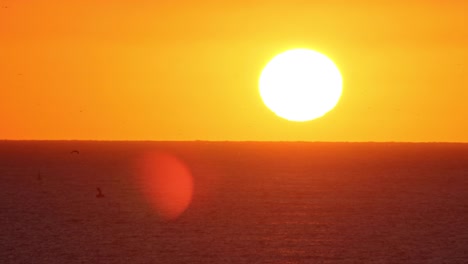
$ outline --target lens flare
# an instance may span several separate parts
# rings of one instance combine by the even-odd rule
[[[161,217],[167,220],[173,220],[177,218],[187,209],[191,202],[193,194],[193,179],[189,169],[182,161],[173,155],[167,153],[157,152],[147,153],[139,162],[139,174],[145,195],[150,203],[154,207]]]

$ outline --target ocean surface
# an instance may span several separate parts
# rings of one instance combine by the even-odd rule
[[[0,263],[272,263],[468,263],[468,144],[416,143],[283,143],[227,142],[170,142],[0,141]],[[189,204],[176,218],[168,219],[155,207],[144,193],[138,162],[145,154],[155,151],[167,153],[175,157],[189,169],[193,182],[193,192],[188,194]],[[103,198],[96,197],[98,187],[102,190]]]

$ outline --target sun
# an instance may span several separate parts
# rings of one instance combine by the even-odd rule
[[[321,117],[334,108],[340,99],[342,91],[342,78],[340,72],[335,64],[326,56],[318,52],[307,49],[293,49],[282,53],[273,58],[265,67],[260,75],[259,84],[260,95],[266,106],[277,115],[288,120],[300,122],[312,120]]]

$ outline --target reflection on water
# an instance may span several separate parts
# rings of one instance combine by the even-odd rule
[[[41,142],[0,142],[0,261],[4,263],[468,263],[468,145],[447,144],[243,143],[183,143]],[[144,175],[172,175],[173,171],[183,171],[179,180],[156,179],[157,183],[144,185]],[[155,150],[171,154],[167,156],[144,156]],[[96,187],[101,187],[105,197],[96,199]],[[148,193],[156,196],[154,203],[148,203]],[[168,193],[153,188],[166,185]],[[80,155],[69,155],[72,149],[79,149]],[[42,180],[37,180],[38,170]]]

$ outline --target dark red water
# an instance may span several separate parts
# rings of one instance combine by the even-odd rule
[[[218,143],[196,142],[24,142],[0,141],[0,263],[468,263],[468,144],[350,143]],[[144,194],[137,164],[145,152],[155,150],[166,152],[176,157],[190,169],[193,177],[193,196],[187,209],[174,221],[163,217]],[[96,198],[98,186],[106,197]],[[79,154],[70,152],[78,149]]]

